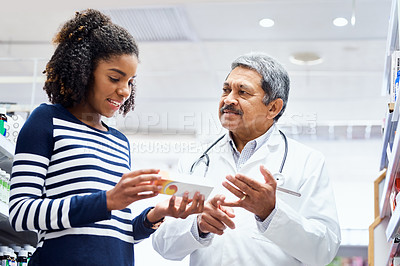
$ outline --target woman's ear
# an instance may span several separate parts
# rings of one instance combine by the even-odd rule
[[[268,104],[268,119],[273,119],[279,114],[283,107],[283,100],[280,98],[274,100]]]

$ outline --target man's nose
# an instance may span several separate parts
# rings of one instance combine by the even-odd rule
[[[230,104],[236,105],[238,103],[237,98],[234,92],[232,91],[225,97],[224,102],[224,104],[227,105],[232,105]]]

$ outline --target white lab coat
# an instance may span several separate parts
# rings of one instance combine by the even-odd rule
[[[181,260],[190,254],[190,265],[195,266],[227,265],[231,266],[240,265],[270,265],[274,266],[317,265],[325,265],[331,262],[336,254],[340,244],[341,238],[334,197],[330,182],[326,172],[324,158],[322,154],[288,138],[288,151],[287,158],[283,171],[285,178],[283,187],[302,193],[301,198],[278,191],[276,193],[277,202],[276,207],[277,211],[266,231],[262,232],[258,229],[255,215],[242,208],[234,208],[236,217],[232,219],[237,227],[232,230],[227,228],[222,236],[214,235],[212,240],[205,244],[198,242],[192,234],[191,229],[195,222],[197,215],[192,215],[185,219],[168,219],[153,235],[153,247],[165,258],[172,260]],[[276,127],[267,143],[260,147],[246,163],[237,172],[227,135],[209,152],[210,164],[205,180],[214,184],[215,188],[209,198],[216,194],[225,194],[228,199],[238,199],[221,185],[227,174],[233,175],[239,172],[264,183],[264,179],[258,168],[262,163],[272,173],[278,172],[281,164],[284,152],[284,142]],[[182,160],[180,164],[180,172],[189,173],[191,165],[200,155]],[[205,164],[200,162],[193,174],[204,178]]]

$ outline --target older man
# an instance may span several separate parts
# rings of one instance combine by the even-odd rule
[[[222,94],[219,106],[219,117],[222,125],[229,132],[219,139],[200,160],[184,158],[179,165],[182,172],[204,177],[215,186],[211,199],[205,204],[204,211],[200,214],[191,216],[185,220],[167,220],[153,236],[153,246],[165,259],[180,260],[190,254],[190,265],[279,265],[325,265],[331,262],[336,254],[340,244],[340,231],[333,193],[326,171],[324,158],[322,154],[295,141],[287,138],[277,127],[276,122],[285,110],[289,91],[289,78],[287,73],[279,63],[265,54],[258,53],[241,56],[233,62],[231,70],[222,87]]]

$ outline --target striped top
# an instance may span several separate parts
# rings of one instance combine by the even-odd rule
[[[84,124],[60,105],[51,105],[43,104],[34,110],[24,125],[18,138],[12,171],[9,216],[12,227],[17,231],[30,230],[38,232],[38,248],[31,262],[35,262],[39,265],[133,265],[133,245],[135,241],[148,237],[154,230],[144,227],[143,223],[149,208],[134,218],[129,208],[111,212],[106,209],[106,191],[114,187],[123,174],[130,171],[130,149],[128,139],[117,130],[107,127],[109,131],[102,131]]]

